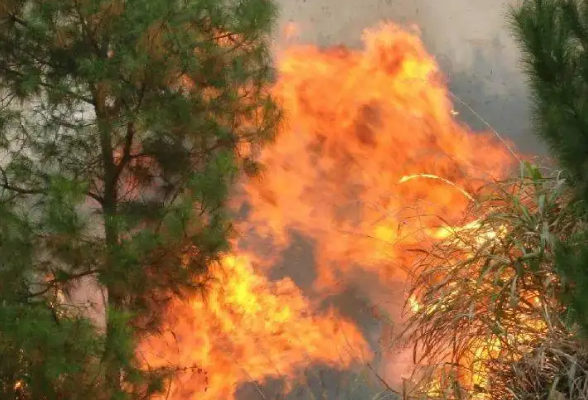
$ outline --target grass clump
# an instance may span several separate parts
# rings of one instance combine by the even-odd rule
[[[460,227],[447,227],[447,237],[426,249],[416,249],[421,255],[413,272],[408,302],[409,314],[406,335],[414,344],[415,374],[406,398],[449,399],[588,399],[588,352],[573,334],[566,308],[561,300],[567,293],[554,267],[558,243],[569,239],[584,228],[570,205],[565,183],[559,174],[543,175],[538,167],[523,162],[520,175],[506,181],[489,184],[468,212],[468,223]]]

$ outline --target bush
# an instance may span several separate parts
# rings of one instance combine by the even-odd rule
[[[458,228],[448,226],[446,238],[427,249],[416,249],[421,255],[412,277],[408,306],[412,308],[405,335],[415,343],[415,382],[409,394],[410,398],[477,399],[550,399],[558,393],[569,399],[582,399],[588,397],[588,360],[585,349],[573,338],[566,307],[561,304],[566,292],[555,270],[556,246],[583,229],[569,201],[569,193],[559,173],[544,177],[538,168],[528,164],[522,164],[520,177],[488,185],[468,213],[470,220],[472,215],[481,217]]]

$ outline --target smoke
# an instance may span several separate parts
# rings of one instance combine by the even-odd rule
[[[360,47],[361,32],[364,28],[375,26],[383,20],[404,25],[415,25],[420,29],[423,41],[429,53],[435,57],[447,79],[451,90],[461,100],[453,99],[460,118],[474,130],[487,130],[486,122],[503,135],[513,141],[521,152],[535,154],[544,153],[544,148],[531,132],[527,87],[519,63],[519,51],[513,39],[506,19],[508,7],[515,4],[515,0],[349,0],[343,3],[338,0],[278,0],[281,7],[281,25],[294,21],[300,28],[299,41],[322,46],[343,45],[353,47]],[[474,115],[460,100],[473,109],[479,116]]]

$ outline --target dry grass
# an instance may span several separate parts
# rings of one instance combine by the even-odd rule
[[[412,277],[410,296],[417,301],[410,313],[406,334],[415,344],[415,361],[418,366],[413,387],[405,397],[438,399],[588,399],[588,351],[572,338],[564,317],[565,310],[559,300],[562,289],[554,269],[554,246],[558,240],[567,238],[581,228],[568,203],[564,182],[557,175],[543,176],[537,168],[523,163],[520,176],[507,181],[489,185],[469,214],[480,218],[461,229],[453,228],[448,238],[426,250],[418,249],[422,254]]]

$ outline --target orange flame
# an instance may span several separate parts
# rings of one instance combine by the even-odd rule
[[[362,51],[339,47],[323,50],[310,46],[293,46],[278,53],[279,79],[272,90],[287,112],[284,128],[273,145],[265,148],[260,157],[267,170],[260,179],[244,181],[232,201],[236,210],[248,209],[237,224],[242,236],[235,246],[235,255],[227,256],[222,263],[211,267],[212,282],[205,299],[197,299],[188,304],[176,303],[170,312],[169,325],[176,335],[150,341],[143,347],[152,366],[168,356],[174,357],[174,364],[197,365],[207,373],[207,379],[185,374],[172,387],[169,399],[231,399],[240,383],[251,381],[263,382],[270,377],[294,378],[305,365],[319,362],[346,369],[362,357],[371,358],[366,341],[352,322],[341,317],[336,311],[318,312],[322,299],[353,284],[374,299],[404,297],[398,293],[389,293],[392,282],[403,282],[412,257],[406,247],[445,236],[441,227],[446,223],[459,225],[462,213],[486,180],[503,176],[512,160],[510,154],[489,135],[473,134],[457,122],[435,61],[426,52],[417,36],[389,24],[364,32]],[[291,241],[293,231],[303,236],[313,246],[314,263],[298,267],[317,273],[312,298],[306,298],[290,278],[272,282],[264,275],[281,260]],[[386,310],[395,315],[398,304]],[[175,341],[177,350],[171,352],[170,347]]]
[[[172,386],[169,394],[171,399],[230,399],[239,383],[248,382],[262,382],[270,377],[279,378],[295,376],[306,365],[312,362],[345,368],[369,353],[366,343],[355,326],[337,315],[333,310],[313,315],[311,306],[290,278],[272,282],[261,275],[256,274],[247,256],[227,256],[220,264],[211,266],[210,276],[206,278],[208,287],[206,298],[193,300],[190,304],[176,303],[168,320],[167,333],[144,343],[142,353],[150,367],[180,366],[188,368]]]
[[[419,38],[392,25],[384,25],[378,29],[364,31],[364,51],[354,51],[344,48],[321,50],[311,46],[290,48],[279,55],[279,79],[274,91],[287,113],[286,127],[273,145],[265,150],[261,158],[268,171],[261,179],[247,183],[245,200],[252,209],[243,225],[243,231],[254,231],[258,236],[271,241],[275,249],[283,249],[289,245],[289,231],[296,230],[314,242],[320,287],[332,289],[338,274],[355,274],[358,269],[377,274],[386,279],[403,279],[405,275],[399,265],[407,266],[406,254],[396,244],[417,244],[421,238],[416,233],[424,226],[439,225],[440,220],[426,216],[441,215],[447,221],[457,223],[470,199],[463,193],[475,193],[488,178],[501,176],[511,162],[509,154],[488,136],[469,132],[452,117],[452,108],[435,62],[425,51]],[[413,174],[427,174],[439,179],[408,179]]]

